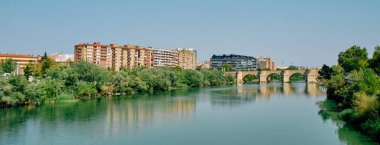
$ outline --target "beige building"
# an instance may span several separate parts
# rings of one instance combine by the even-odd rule
[[[81,60],[84,61],[96,64],[102,67],[107,68],[111,68],[112,66],[111,59],[112,61],[112,56],[111,47],[107,45],[103,45],[98,42],[91,44],[87,43],[83,43],[76,45],[75,44],[74,55],[74,61],[77,62]]]
[[[32,63],[36,64],[37,63],[39,62],[40,58],[39,56],[28,55],[18,54],[0,54],[0,62],[2,62],[8,59],[10,59],[15,60],[16,64],[22,69],[24,69],[25,68],[27,64]]]
[[[40,61],[40,57],[38,56],[29,55],[17,54],[0,54],[0,62],[2,62],[8,59],[11,59],[15,61],[17,66],[16,65],[15,75],[22,75],[23,73],[24,68],[25,70],[26,65],[31,64],[36,64]]]
[[[155,49],[153,49],[153,66],[157,67],[162,66],[166,66],[173,67],[178,66],[178,59],[179,55],[177,51],[173,50]]]
[[[177,50],[179,58],[178,62],[178,66],[185,69],[190,69],[194,70],[196,68],[197,64],[197,51],[192,49],[193,48],[177,48]]]
[[[262,69],[265,69],[276,70],[275,62],[271,60],[273,59],[269,58],[270,57],[264,57],[260,56],[262,57],[257,57],[257,61],[258,60],[260,64]]]
[[[75,45],[74,52],[74,61],[77,62],[81,60],[93,63],[98,65],[104,68],[108,68],[112,69],[116,71],[120,70],[122,68],[145,67],[151,67],[152,65],[153,58],[151,49],[146,48],[139,46],[126,45],[122,46],[114,44],[107,45],[103,45],[98,42],[91,44],[87,43],[83,43]]]
[[[128,60],[126,65],[128,68],[139,67],[152,67],[153,65],[153,52],[151,48],[147,48],[140,46],[126,45],[122,48],[126,50],[126,54],[124,54],[125,58],[126,56]]]

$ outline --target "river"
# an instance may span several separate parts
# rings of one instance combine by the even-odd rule
[[[0,145],[128,145],[251,145],[255,144],[260,145],[343,145],[347,144],[358,145],[362,144],[369,145],[374,144],[360,134],[343,125],[330,119],[324,119],[318,113],[320,109],[317,103],[325,99],[323,89],[314,84],[297,83],[289,84],[275,83],[271,84],[259,84],[214,88],[207,88],[171,91],[148,95],[139,95],[133,98],[127,97],[117,97],[68,103],[46,104],[41,106],[4,109],[0,110]]]

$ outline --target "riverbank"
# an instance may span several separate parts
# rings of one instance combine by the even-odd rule
[[[187,70],[176,67],[134,68],[135,69],[123,69],[117,72],[102,68],[94,64],[83,62],[79,62],[66,66],[52,66],[40,74],[30,74],[34,77],[34,81],[29,81],[23,76],[12,76],[0,77],[0,107],[10,107],[30,105],[38,105],[47,102],[72,101],[84,99],[95,98],[118,95],[131,95],[141,93],[152,93],[161,91],[192,88],[208,86],[219,86],[230,85],[235,82],[235,77],[224,74],[224,72],[216,70],[206,70],[202,69],[196,70]]]
[[[132,95],[132,98],[123,96],[111,97],[105,97],[72,103],[45,103],[36,107],[25,107],[1,109],[0,144],[15,145],[32,145],[37,144],[41,145],[90,144],[94,145],[109,144],[128,144],[149,145],[156,144],[175,145],[179,144],[190,145],[197,144],[201,145],[218,144],[241,144],[288,145],[301,144],[314,145],[365,144],[361,142],[351,142],[342,139],[350,137],[345,135],[352,131],[345,128],[338,130],[336,123],[329,121],[323,121],[317,113],[320,109],[316,102],[325,99],[325,94],[315,85],[310,85],[303,83],[284,84],[280,83],[261,84],[220,87],[210,87],[192,88],[181,90],[165,91]],[[354,140],[359,141],[363,139],[359,138]]]
[[[327,88],[326,94],[329,101],[334,101],[336,106],[336,110],[338,113],[338,119],[343,120],[349,125],[376,141],[380,143],[380,76],[379,78],[380,70],[380,47],[376,47],[372,58],[368,58],[367,50],[358,46],[354,46],[342,52],[338,55],[338,65],[334,65],[331,67],[324,65],[320,73],[321,78],[325,81],[323,85]]]
[[[346,122],[340,118],[340,111],[335,101],[329,100],[325,100],[317,103],[321,109],[318,114],[321,116],[324,121],[326,121],[330,119],[331,121],[337,124],[338,128],[337,132],[339,135],[340,140],[344,141],[345,142],[349,145],[356,145],[360,144],[367,145],[376,145],[380,144],[378,143],[373,142],[373,139],[369,138],[363,131],[359,132],[358,129],[353,126],[353,125]]]

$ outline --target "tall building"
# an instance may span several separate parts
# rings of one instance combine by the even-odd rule
[[[190,69],[194,70],[197,66],[197,51],[192,49],[193,48],[177,48],[177,50],[179,58],[178,62],[178,66],[185,69]]]
[[[173,50],[155,49],[153,49],[154,66],[166,66],[173,67],[178,66],[179,60],[179,53],[177,51]]]
[[[276,70],[275,62],[274,61],[273,62],[271,58],[267,57],[264,57],[260,56],[262,57],[257,57],[257,59],[260,63],[262,69]]]
[[[153,65],[152,60],[153,62],[153,54],[151,49],[145,48],[140,46],[126,45],[122,46],[114,44],[106,45],[101,44],[98,42],[91,44],[87,43],[83,43],[75,45],[74,52],[74,61],[76,62],[81,61],[85,61],[96,64],[104,68],[108,68],[112,69],[116,71],[120,70],[122,68],[145,67],[152,67]]]
[[[80,61],[84,61],[96,64],[102,67],[107,68],[111,68],[112,66],[111,59],[112,61],[112,56],[111,47],[107,45],[103,45],[98,42],[96,42],[92,44],[87,43],[83,43],[76,45],[75,44],[74,55],[74,61],[76,62]]]
[[[260,65],[259,61],[254,57],[249,56],[237,55],[232,54],[228,55],[213,55],[211,59],[210,58],[211,64],[211,68],[222,69],[224,64],[228,64],[232,66],[232,71],[245,71],[256,70],[260,68],[261,68]]]

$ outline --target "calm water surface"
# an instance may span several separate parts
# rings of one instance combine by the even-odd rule
[[[356,132],[328,119],[323,119],[318,113],[320,109],[316,103],[325,99],[325,94],[315,85],[309,85],[302,83],[292,84],[245,85],[220,88],[207,88],[167,92],[153,95],[142,95],[135,99],[121,98],[117,97],[99,100],[93,100],[74,103],[48,104],[38,107],[4,109],[0,110],[0,145],[78,145],[82,144],[89,145],[254,145],[310,145],[373,144]]]

